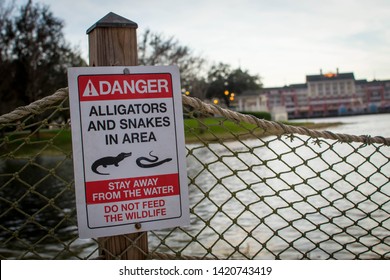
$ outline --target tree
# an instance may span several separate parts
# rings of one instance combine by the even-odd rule
[[[163,34],[152,32],[148,29],[141,35],[138,46],[138,56],[139,64],[144,65],[177,65],[180,70],[182,88],[184,92],[189,91],[193,97],[204,98],[206,88],[204,79],[202,76],[202,68],[204,67],[205,61],[202,57],[194,55],[192,51],[189,47],[181,45],[173,36],[167,38]]]
[[[214,97],[223,98],[228,106],[230,105],[229,95],[223,94],[226,90],[230,93],[240,94],[244,91],[250,89],[258,89],[262,86],[260,77],[256,75],[250,75],[247,70],[237,69],[231,69],[230,65],[222,63],[212,65],[208,71],[205,71],[205,59],[201,57],[193,55],[191,49],[186,46],[181,45],[174,37],[166,37],[161,34],[152,32],[148,29],[141,36],[138,47],[139,61],[140,65],[166,65],[175,64],[179,66],[181,75],[182,92],[201,99]]]
[[[35,4],[30,0],[25,5],[20,7],[18,13],[14,12],[15,8],[9,3],[7,7],[4,1],[0,1],[0,9],[7,8],[4,16],[0,21],[1,32],[0,33],[0,63],[0,74],[2,78],[0,82],[0,115],[13,109],[18,106],[25,105],[50,94],[59,88],[67,86],[67,77],[66,73],[69,66],[82,66],[86,64],[81,57],[80,53],[72,49],[65,40],[62,30],[64,25],[62,21],[54,16],[47,6]]]
[[[211,67],[208,72],[207,77],[208,87],[206,95],[207,98],[217,97],[218,98],[223,98],[228,105],[229,101],[223,94],[225,90],[228,90],[228,79],[230,71],[230,67],[228,64],[220,63],[219,64],[211,66]]]
[[[207,80],[209,85],[207,91],[207,97],[210,98],[216,97],[224,100],[226,104],[229,108],[231,99],[235,96],[231,94],[239,95],[243,92],[247,90],[254,90],[262,88],[261,78],[257,75],[250,75],[247,70],[243,70],[240,68],[235,69],[231,69],[230,65],[222,63],[219,63],[211,67],[208,73]]]

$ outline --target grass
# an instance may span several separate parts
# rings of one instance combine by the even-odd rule
[[[7,133],[4,138],[0,138],[0,156],[15,157],[36,154],[55,154],[70,155],[72,149],[71,142],[71,133],[70,129],[54,129],[41,130],[38,134],[27,131]],[[184,119],[184,126],[186,143],[240,140],[253,137],[264,137],[273,133],[270,131],[266,131],[252,124],[241,122],[239,123],[221,118],[203,118],[199,119]],[[320,129],[341,124],[339,123],[321,123],[317,124],[310,122],[303,122],[301,123],[285,123],[296,126],[300,126],[312,129]]]
[[[31,131],[26,131],[7,133],[4,138],[0,138],[0,156],[7,154],[7,158],[16,158],[34,154],[36,155],[43,154],[60,154],[69,156],[71,152],[71,133],[70,129],[64,129],[60,130],[56,129],[48,130],[40,130],[39,133],[31,133]]]
[[[236,140],[254,137],[264,137],[269,135],[276,134],[275,131],[266,131],[256,126],[256,125],[243,122],[235,122],[221,118],[204,118],[202,119],[185,119],[184,123],[186,142],[189,143],[201,141],[219,141],[222,139],[223,141]],[[324,123],[302,122],[297,123],[295,122],[285,122],[284,124],[303,127],[310,129],[322,129],[333,126],[342,124],[338,122],[334,123]]]

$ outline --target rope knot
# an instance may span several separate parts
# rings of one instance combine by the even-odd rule
[[[363,142],[364,146],[373,144],[373,140],[371,136],[369,135],[361,135],[362,139],[363,137]]]

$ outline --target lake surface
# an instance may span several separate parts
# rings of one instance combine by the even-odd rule
[[[326,118],[310,119],[292,120],[298,122],[305,121],[309,121],[318,123],[335,122],[342,122],[343,124],[335,127],[331,127],[329,130],[336,133],[340,133],[356,135],[361,135],[380,136],[390,138],[390,114],[375,114],[371,115],[366,115],[350,116],[340,117]]]
[[[390,201],[389,164],[390,149],[386,147],[379,150],[374,146],[362,147],[362,144],[341,144],[334,141],[322,141],[317,143],[305,136],[289,137],[283,136],[278,139],[274,137],[207,145],[196,144],[186,145],[189,152],[187,163],[191,212],[191,226],[180,229],[167,229],[149,233],[149,250],[170,253],[179,252],[184,255],[203,257],[273,259],[277,258],[288,259],[325,259],[329,258],[346,259],[360,258],[373,259],[389,256],[390,246]],[[71,159],[63,157],[38,157],[39,166],[29,164],[29,160],[0,162],[0,174],[9,175],[0,177],[1,195],[5,199],[1,203],[1,226],[16,231],[18,236],[6,230],[0,236],[1,245],[0,255],[6,258],[92,258],[97,256],[95,240],[82,240],[77,238],[73,189],[68,182],[73,180]],[[331,132],[351,134],[390,137],[390,114],[314,119],[310,120],[316,122],[344,122],[340,126],[329,128]],[[16,185],[10,185],[9,180],[14,176],[21,178]],[[18,209],[12,207],[11,201],[18,195]],[[34,189],[26,195],[27,185],[35,185]],[[54,167],[59,174],[49,174]],[[45,208],[45,204],[54,203],[55,206]],[[37,223],[31,222],[29,214],[33,216]],[[43,187],[48,185],[54,186],[49,190]],[[12,188],[12,193],[5,191]]]

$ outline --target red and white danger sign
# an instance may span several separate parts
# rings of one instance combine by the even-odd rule
[[[185,225],[189,224],[188,187],[187,183],[184,138],[183,119],[179,72],[176,66],[158,66],[154,67],[139,66],[135,67],[92,67],[70,68],[68,72],[74,165],[78,220],[80,238],[107,236]]]

